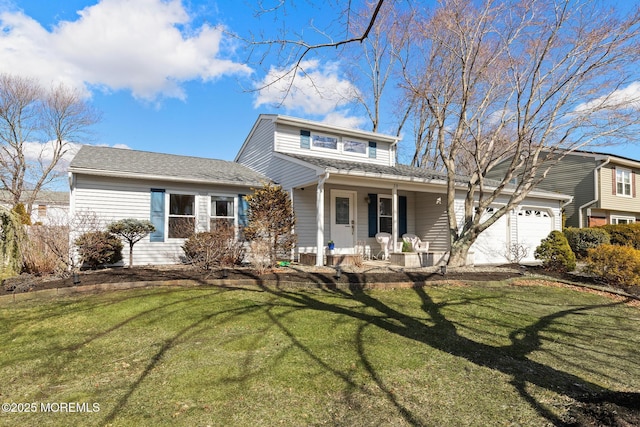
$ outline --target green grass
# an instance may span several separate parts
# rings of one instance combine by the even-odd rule
[[[302,290],[191,288],[161,288],[111,292],[43,301],[27,301],[0,305],[0,403],[45,403],[74,402],[99,404],[99,413],[0,413],[0,425],[229,426],[333,425],[346,426],[458,425],[481,426],[508,425],[542,426],[560,422],[570,404],[588,392],[640,392],[640,309],[617,300],[564,288],[490,283],[470,286],[445,285],[415,289],[357,292],[338,290]]]

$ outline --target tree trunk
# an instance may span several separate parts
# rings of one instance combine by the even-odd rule
[[[451,242],[451,246],[450,255],[448,260],[447,265],[451,267],[461,267],[467,265],[467,258],[469,250],[473,243],[471,239],[463,238],[456,241]]]
[[[132,243],[130,243],[129,252],[129,264],[128,268],[132,268],[133,264],[133,248],[134,244]]]

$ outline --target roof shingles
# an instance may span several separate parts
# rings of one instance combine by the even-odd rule
[[[75,156],[70,165],[70,171],[92,173],[106,172],[126,176],[151,177],[169,177],[173,179],[189,181],[200,181],[214,183],[227,183],[243,185],[257,185],[268,180],[265,176],[235,162],[213,159],[113,148],[84,145]]]

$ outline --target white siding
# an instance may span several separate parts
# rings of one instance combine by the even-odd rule
[[[390,144],[373,140],[377,145],[375,159],[362,155],[358,155],[353,153],[343,152],[340,148],[342,138],[348,138],[349,135],[338,131],[332,133],[324,131],[320,133],[338,137],[339,139],[339,150],[305,149],[300,147],[300,128],[278,125],[276,133],[275,151],[287,154],[288,153],[347,161],[390,166],[394,164],[395,159],[393,159],[390,153]],[[313,134],[313,129],[305,128],[305,130],[310,130]],[[367,142],[360,138],[353,138],[362,141]]]
[[[271,119],[267,118],[263,118],[255,126],[252,133],[246,142],[240,155],[236,160],[239,163],[264,174],[268,171],[270,162],[272,158],[274,139],[275,126]]]
[[[169,194],[173,193],[192,194],[196,196],[196,220],[199,232],[208,229],[209,211],[209,194],[231,195],[249,194],[250,188],[226,186],[194,186],[185,184],[123,179],[100,177],[84,175],[75,175],[75,187],[72,192],[73,214],[78,215],[85,213],[95,213],[100,220],[100,225],[103,229],[111,222],[125,218],[150,219],[150,188],[164,189],[166,193],[166,216],[168,212],[168,203]],[[179,262],[183,252],[181,247],[185,239],[169,239],[165,228],[165,242],[150,242],[149,237],[144,238],[134,246],[134,265],[159,264],[171,264]],[[128,247],[124,247],[123,252],[123,262],[128,264]],[[167,222],[165,218],[165,227]]]
[[[449,251],[448,217],[446,210],[446,195],[434,193],[417,193],[416,204],[416,228],[415,234],[419,236],[423,241],[429,242],[429,250],[433,252],[445,252]]]
[[[273,157],[265,174],[272,180],[280,185],[286,190],[306,185],[313,182],[317,182],[318,176],[316,171],[307,167],[303,166],[291,161],[275,157]]]

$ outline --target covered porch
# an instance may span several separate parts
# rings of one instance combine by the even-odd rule
[[[364,261],[379,260],[403,266],[433,266],[443,262],[448,253],[448,231],[446,207],[442,188],[429,188],[385,182],[382,187],[372,186],[370,181],[356,187],[357,181],[352,178],[348,184],[339,179],[322,179],[316,184],[293,189],[292,197],[297,218],[296,232],[298,236],[297,256],[301,263],[319,266],[326,265],[352,264]],[[407,233],[415,235],[430,246],[427,252],[409,255],[402,253],[402,236]],[[376,239],[377,233],[389,233],[391,242],[386,257],[384,248]]]

